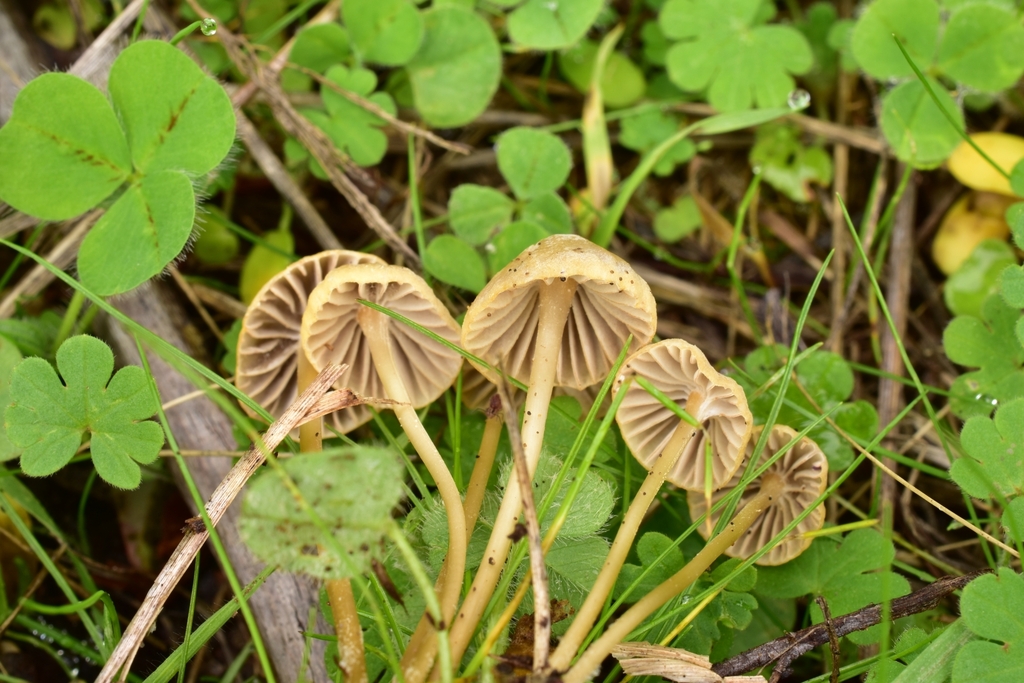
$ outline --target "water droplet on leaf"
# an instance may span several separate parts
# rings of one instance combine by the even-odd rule
[[[811,100],[811,96],[806,90],[800,89],[795,89],[788,95],[787,103],[790,109],[794,111],[799,111],[807,108],[810,104]]]
[[[217,26],[216,21],[212,18],[206,18],[201,21],[200,28],[201,32],[206,36],[214,36],[217,32]]]

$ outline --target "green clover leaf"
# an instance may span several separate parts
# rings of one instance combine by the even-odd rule
[[[239,530],[243,539],[256,556],[269,564],[280,564],[285,570],[323,578],[346,578],[369,570],[372,558],[381,556],[381,547],[394,508],[403,496],[404,467],[391,449],[366,446],[353,446],[323,453],[307,454],[281,461],[281,468],[293,481],[305,499],[327,525],[347,557],[339,557],[332,546],[325,544],[321,530],[282,482],[279,473],[267,471],[250,483],[243,501]]]
[[[882,100],[882,115],[880,124],[884,135],[900,159],[913,164],[919,168],[931,168],[937,166],[951,154],[961,140],[956,128],[951,125],[919,80],[912,80],[899,85],[887,93]],[[937,81],[929,78],[929,85],[946,111],[956,121],[960,130],[964,128],[963,114],[953,99]]]
[[[659,19],[664,35],[679,42],[669,49],[666,58],[669,78],[685,91],[707,91],[708,102],[721,112],[739,111],[755,105],[762,108],[782,106],[795,85],[792,75],[804,74],[813,66],[813,55],[805,36],[792,27],[780,25],[762,26],[761,0],[669,0],[662,8]]]
[[[626,107],[634,103],[642,97],[646,89],[646,81],[640,68],[622,52],[613,51],[607,59],[601,81],[601,87],[604,105],[610,109]],[[571,48],[560,53],[558,59],[559,68],[568,81],[579,91],[584,94],[590,91],[591,80],[599,46],[595,41],[583,40]]]
[[[953,12],[945,28],[937,55],[937,67],[945,74],[968,87],[985,92],[999,92],[1014,85],[1024,72],[1024,53],[1018,48],[1024,40],[1024,29],[1017,18],[1015,10],[984,3],[975,3],[962,5]]]
[[[782,566],[759,568],[757,593],[776,598],[791,598],[810,594],[824,596],[834,617],[855,611],[870,604],[880,602],[885,597],[892,599],[909,593],[910,587],[905,578],[890,571],[876,571],[891,563],[895,556],[895,550],[891,542],[874,530],[864,529],[851,532],[839,544],[830,538],[819,538],[799,557]],[[855,644],[864,645],[878,641],[879,626],[867,630],[853,633],[848,636]],[[823,622],[823,615],[817,605],[811,605],[813,622]]]
[[[341,9],[342,18],[351,36],[353,47],[363,60],[389,66],[400,66],[406,64],[421,46],[424,34],[424,21],[420,13],[409,0],[346,0]]]
[[[454,233],[460,238],[470,244],[476,246],[486,243],[495,232],[511,222],[515,204],[505,194],[493,188],[472,184],[464,184],[455,188],[449,201],[449,223]]]
[[[967,455],[955,461],[951,466],[950,475],[965,492],[976,498],[989,498],[994,491],[1008,497],[1024,494],[1024,399],[1017,399],[1000,406],[992,419],[982,416],[975,416],[965,422],[961,435],[961,442]]]
[[[0,423],[2,423],[10,400],[10,387],[13,370],[23,359],[22,354],[15,343],[6,337],[0,336]],[[0,429],[0,462],[14,459],[20,455],[20,450],[13,445],[8,438],[4,429]]]
[[[14,370],[10,390],[11,404],[6,413],[7,434],[12,443],[22,449],[21,468],[29,476],[47,476],[64,467],[76,453],[85,434],[89,434],[92,459],[98,473],[105,481],[119,488],[136,488],[142,479],[138,463],[148,464],[157,458],[165,439],[160,425],[149,420],[157,410],[158,405],[141,367],[125,366],[111,378],[114,362],[112,351],[101,340],[82,335],[67,340],[57,352],[56,361],[63,383],[49,363],[39,358],[27,358]]]
[[[1016,330],[1021,311],[1009,306],[999,294],[992,294],[983,303],[979,317],[963,315],[952,320],[943,333],[943,344],[946,354],[954,363],[979,369],[961,375],[952,383],[950,403],[952,412],[963,419],[978,415],[988,416],[995,406],[1024,395],[1024,347],[1018,338]]]
[[[515,127],[501,134],[497,140],[497,162],[499,170],[518,199],[526,200],[557,190],[565,183],[572,167],[572,158],[569,149],[560,138],[549,132],[527,127]]]
[[[385,124],[384,120],[362,108],[331,88],[326,86],[320,89],[327,113],[303,111],[303,114],[326,132],[340,151],[348,154],[356,164],[363,166],[377,165],[382,159],[387,149],[387,136],[381,129]],[[397,111],[392,96],[383,92],[374,92],[377,85],[376,73],[359,67],[350,69],[342,65],[335,65],[326,72],[326,78],[341,87],[367,99],[388,113],[394,115]]]
[[[870,5],[856,23],[850,40],[853,57],[864,71],[879,80],[898,77],[914,77],[914,72],[893,39],[894,35],[904,45],[914,62],[922,68],[931,63],[936,48],[939,23],[939,6],[935,0],[878,0]]]
[[[654,149],[667,139],[679,131],[680,122],[677,117],[653,108],[636,116],[626,118],[622,121],[619,142],[625,147],[644,154]],[[677,165],[687,162],[696,154],[696,148],[692,140],[685,138],[675,144],[660,157],[653,170],[657,176],[667,176],[674,172]]]
[[[525,48],[540,50],[555,50],[572,46],[582,38],[597,19],[603,5],[603,0],[529,0],[513,11],[508,18],[508,27],[510,36],[515,43]]]
[[[424,267],[436,278],[448,284],[477,293],[484,287],[487,281],[487,276],[483,259],[473,246],[459,237],[451,235],[439,235],[428,244],[423,254]]]
[[[1003,296],[1012,305],[1017,305],[1007,294],[1007,274],[1003,272],[1010,266],[1016,266],[1017,260],[1013,249],[1003,240],[990,239],[981,241],[961,265],[947,280],[943,293],[946,305],[954,315],[980,315],[982,305],[989,295],[1000,290],[1001,279]],[[1023,299],[1020,306],[1024,306]]]
[[[960,649],[953,666],[952,683],[998,683],[1024,679],[1024,577],[1005,567],[998,570],[998,574],[979,577],[965,587],[960,604],[962,617],[974,634],[987,640],[970,642]]]
[[[677,199],[670,207],[659,210],[655,216],[653,227],[656,236],[665,243],[673,243],[678,241],[695,231],[701,226],[703,220],[695,201],[692,196],[686,195]]]

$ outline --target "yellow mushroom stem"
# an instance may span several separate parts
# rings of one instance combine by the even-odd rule
[[[557,280],[539,284],[538,319],[533,361],[522,427],[523,448],[528,471],[531,481],[539,461],[550,401],[557,371],[563,334],[577,285],[571,277],[564,282]],[[520,489],[512,472],[478,571],[463,604],[458,611],[450,633],[450,642],[453,665],[457,665],[465,652],[498,582],[512,542],[510,537],[513,533],[520,514],[521,502]],[[405,683],[421,683],[422,678],[407,675]]]
[[[500,408],[496,410],[489,408],[483,434],[464,502],[467,536],[471,537],[483,501],[487,483],[491,472],[504,422]],[[429,637],[435,632],[429,620],[425,614],[417,626],[407,645],[400,664],[405,676],[408,668],[413,666],[419,657],[428,656],[432,658],[435,651],[436,640]],[[438,576],[438,585],[443,584],[447,571],[447,558],[442,566]],[[418,654],[425,643],[428,648],[427,652]],[[492,397],[492,406],[497,397]]]
[[[603,609],[606,598],[613,588],[640,526],[668,475],[696,433],[698,429],[685,420],[680,419],[677,427],[655,461],[654,466],[633,498],[620,526],[601,570],[582,605],[549,661],[553,670],[564,670],[568,666]],[[687,398],[684,410],[694,418],[704,397],[699,391],[692,391]]]
[[[769,473],[763,476],[760,490],[737,514],[722,532],[708,541],[704,548],[681,570],[658,586],[631,607],[606,629],[602,636],[592,643],[575,664],[561,677],[563,683],[584,683],[591,678],[615,646],[621,642],[649,616],[663,605],[690,587],[711,564],[739,539],[784,490],[785,486],[781,476]]]
[[[367,683],[368,679],[365,658],[363,636],[350,579],[328,579],[325,586],[331,607],[336,635],[339,655],[339,665],[349,683]],[[305,453],[321,452],[322,446],[323,417],[320,417],[300,425],[300,452]],[[318,374],[304,353],[300,348],[298,355],[297,371],[298,393],[302,394]]]
[[[368,307],[362,307],[357,315],[357,321],[366,338],[377,373],[389,398],[397,402],[392,406],[406,435],[435,482],[446,510],[449,536],[449,548],[446,561],[450,570],[446,574],[439,596],[442,614],[445,624],[450,623],[455,612],[460,594],[466,559],[467,545],[465,518],[461,496],[449,470],[413,407],[407,390],[397,370],[391,346],[388,316]]]

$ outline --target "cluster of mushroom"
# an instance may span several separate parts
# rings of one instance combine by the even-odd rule
[[[740,510],[685,568],[632,606],[577,658],[579,648],[601,612],[638,529],[665,480],[689,491],[693,517],[700,517],[740,483],[743,463],[753,454],[753,422],[742,390],[737,383],[717,372],[696,346],[677,339],[651,344],[656,325],[655,303],[648,286],[622,259],[575,235],[554,235],[527,249],[488,283],[468,309],[461,329],[424,281],[410,271],[359,253],[334,251],[302,259],[267,284],[255,298],[244,320],[238,348],[237,385],[274,414],[282,411],[319,370],[331,363],[348,363],[352,370],[342,381],[358,395],[389,400],[411,442],[436,483],[448,516],[449,548],[437,585],[453,665],[461,660],[498,583],[521,511],[520,488],[508,483],[480,567],[460,607],[467,543],[480,506],[473,482],[486,482],[491,460],[476,463],[488,472],[474,472],[465,505],[450,473],[414,410],[435,400],[454,382],[463,364],[457,345],[489,365],[474,367],[491,383],[509,377],[526,385],[521,432],[523,453],[531,479],[539,461],[551,395],[557,386],[580,391],[604,381],[625,345],[631,352],[613,390],[626,393],[616,417],[628,447],[650,472],[628,509],[595,585],[550,659],[550,670],[561,672],[566,683],[587,681],[615,646],[655,610],[688,588],[721,553],[749,558],[819,497],[825,486],[827,463],[816,444],[781,426],[772,431],[757,467],[770,462],[742,495]],[[424,619],[409,642],[401,663],[406,683],[421,683],[431,674],[437,650],[433,624]],[[760,564],[781,564],[808,545],[799,535],[789,537],[760,558]],[[341,632],[353,625],[338,623],[339,643],[347,676],[359,683],[366,677],[352,660],[360,643],[352,632],[346,649]],[[358,406],[329,418],[339,432],[348,432],[371,418],[368,408]],[[320,426],[303,427],[303,450],[318,448]],[[388,309],[433,333],[434,337],[360,302],[364,300]],[[797,531],[822,524],[821,508],[806,517]],[[700,532],[708,538],[721,511],[715,508]],[[337,585],[337,600],[351,599],[344,583]],[[656,395],[678,405],[673,412]],[[486,438],[497,441],[490,421]]]

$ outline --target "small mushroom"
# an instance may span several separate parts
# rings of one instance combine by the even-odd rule
[[[703,491],[710,498],[712,490],[728,482],[738,468],[750,437],[753,422],[743,390],[735,381],[722,375],[713,368],[699,348],[683,340],[673,339],[646,346],[629,358],[616,382],[615,391],[627,392],[615,416],[624,440],[634,456],[649,472],[626,512],[600,572],[568,630],[549,660],[554,670],[562,670],[568,666],[602,610],[642,522],[666,479],[690,491]],[[679,405],[684,405],[692,421],[702,425],[698,430],[690,421],[682,420],[634,380],[641,376]]]
[[[752,500],[765,477],[778,476],[784,484],[783,493],[752,525],[743,536],[725,551],[728,556],[746,559],[763,547],[821,495],[827,486],[828,463],[825,455],[814,441],[805,436],[791,447],[760,477],[752,481],[740,500],[740,506]],[[801,554],[812,542],[804,533],[822,528],[825,515],[824,505],[820,505],[796,526],[793,536],[779,543],[758,559],[757,564],[764,566],[777,566],[785,563]],[[769,436],[759,464],[766,462],[796,437],[798,432],[787,426],[776,425]],[[709,510],[706,501],[696,496],[688,496],[691,517],[696,519]],[[712,505],[735,489],[739,483],[742,472],[738,472],[730,482],[713,495]],[[747,449],[746,457],[750,457],[762,428],[758,428]],[[712,523],[717,523],[720,511],[709,514]],[[701,527],[701,535],[708,536]]]
[[[330,250],[300,259],[269,280],[254,297],[243,318],[237,346],[236,386],[275,417],[280,416],[298,397],[298,366],[300,347],[300,328],[309,295],[329,272],[342,265],[362,263],[385,263],[376,256],[345,250]],[[369,410],[362,407],[331,414],[327,419],[340,432],[347,432],[369,419]],[[254,412],[243,405],[243,409],[253,416]]]
[[[649,616],[670,600],[690,587],[712,563],[736,544],[735,553],[748,556],[768,543],[774,535],[817,499],[823,491],[827,477],[827,460],[811,439],[803,438],[789,449],[757,479],[758,489],[743,496],[743,506],[719,534],[709,539],[704,548],[678,572],[660,584],[628,609],[595,640],[562,678],[563,683],[585,683],[618,643],[622,641]],[[766,553],[767,564],[780,563],[794,557],[809,544],[803,539],[786,539],[778,545],[783,550]],[[776,426],[769,437],[766,458],[776,455],[797,433],[788,427]],[[820,506],[807,517],[821,519],[823,515]],[[690,505],[698,504],[699,498]]]
[[[548,237],[524,251],[489,282],[469,308],[463,321],[462,347],[511,377],[528,384],[522,429],[524,454],[531,478],[539,460],[551,395],[555,385],[581,389],[604,380],[630,335],[635,349],[650,341],[656,326],[655,302],[648,286],[625,261],[579,236],[561,234]],[[460,661],[497,583],[511,544],[510,537],[520,512],[520,491],[514,480],[507,486],[481,566],[450,633],[452,661]],[[407,683],[420,682],[407,677]]]
[[[301,327],[301,344],[313,369],[318,371],[330,364],[348,364],[351,370],[346,379],[349,388],[357,394],[389,398],[407,436],[434,479],[446,509],[449,534],[449,550],[446,560],[446,571],[439,597],[445,622],[451,622],[461,590],[466,555],[466,520],[460,493],[435,444],[420,422],[415,409],[433,402],[453,383],[462,364],[462,357],[458,352],[413,328],[359,302],[364,299],[399,314],[453,344],[457,343],[459,329],[458,325],[422,278],[406,268],[380,264],[358,264],[339,267],[328,274],[311,293]]]

